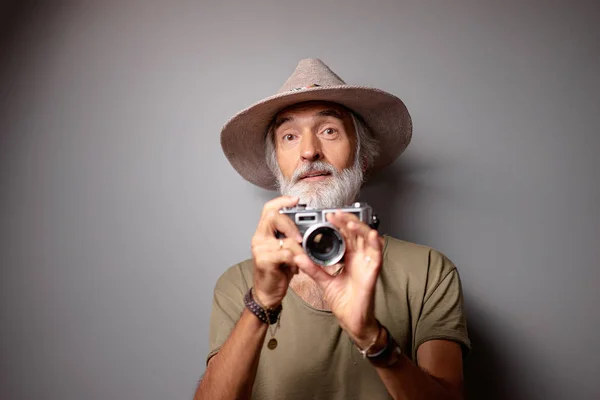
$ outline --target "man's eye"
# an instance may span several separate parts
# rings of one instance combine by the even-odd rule
[[[323,133],[326,135],[331,135],[335,133],[336,132],[335,129],[331,128],[328,128],[323,131]]]
[[[283,136],[283,140],[286,141],[290,141],[294,139],[294,135],[291,134],[287,134]]]

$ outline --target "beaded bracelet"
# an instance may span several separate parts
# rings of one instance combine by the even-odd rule
[[[247,308],[263,322],[271,325],[277,323],[282,306],[280,305],[274,309],[266,308],[262,307],[253,297],[252,288],[250,288],[244,297],[244,303]]]

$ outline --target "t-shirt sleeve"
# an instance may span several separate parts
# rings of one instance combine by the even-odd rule
[[[430,254],[428,277],[422,309],[415,332],[415,344],[414,349],[415,355],[419,346],[429,340],[440,339],[450,340],[461,344],[464,356],[470,351],[471,343],[468,336],[466,318],[464,310],[462,287],[458,271],[452,262],[439,252],[433,250]]]
[[[243,296],[248,289],[241,272],[239,268],[233,267],[224,273],[218,280],[214,290],[209,333],[209,352],[206,360],[207,364],[211,357],[218,353],[218,352],[229,336],[240,317],[244,309]]]

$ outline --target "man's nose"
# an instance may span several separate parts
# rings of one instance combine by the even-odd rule
[[[301,143],[301,156],[303,160],[310,161],[314,161],[318,160],[322,158],[322,152],[321,148],[320,141],[315,134],[311,132],[307,132],[302,136]]]

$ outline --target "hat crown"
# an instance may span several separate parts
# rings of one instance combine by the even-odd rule
[[[303,59],[298,64],[294,72],[277,92],[281,93],[318,86],[326,87],[333,86],[345,85],[345,82],[324,63],[319,59]]]

